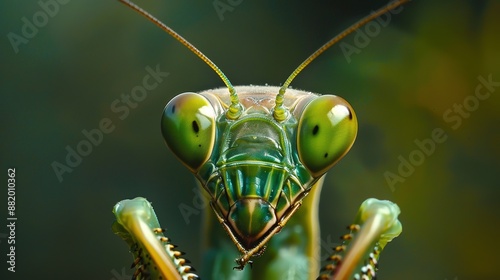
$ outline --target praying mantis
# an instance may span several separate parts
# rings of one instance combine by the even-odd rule
[[[118,0],[157,25],[185,46],[212,68],[227,87],[195,93],[183,93],[173,98],[166,106],[162,114],[161,130],[167,145],[181,162],[191,171],[209,198],[211,209],[205,215],[205,245],[203,277],[211,279],[372,279],[376,277],[378,259],[386,244],[401,233],[402,226],[398,219],[399,207],[393,202],[371,198],[363,202],[353,223],[341,238],[342,244],[334,248],[324,267],[320,271],[319,246],[318,203],[325,174],[349,151],[356,137],[358,125],[355,112],[348,102],[336,95],[321,95],[289,88],[292,81],[308,64],[332,45],[373,19],[409,1],[405,0],[395,1],[359,21],[329,41],[298,66],[281,87],[265,86],[233,86],[221,70],[206,56],[173,30],[136,5],[127,0]],[[133,265],[136,269],[132,279],[198,279],[199,277],[189,263],[165,235],[166,230],[161,227],[150,202],[143,197],[118,202],[113,209],[116,219],[113,228],[114,232],[125,240],[134,256]],[[253,261],[266,265],[251,268]]]

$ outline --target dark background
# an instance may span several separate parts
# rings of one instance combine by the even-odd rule
[[[1,1],[0,6],[0,92],[1,136],[0,140],[2,224],[6,224],[7,168],[16,167],[16,274],[8,273],[5,259],[7,252],[6,226],[0,226],[0,274],[2,279],[124,279],[119,275],[134,273],[128,268],[132,260],[127,247],[111,230],[113,205],[121,199],[143,196],[152,201],[163,226],[196,266],[200,267],[199,248],[201,215],[194,215],[187,224],[179,212],[180,202],[192,206],[194,179],[165,146],[159,128],[160,115],[165,104],[178,93],[223,86],[222,82],[204,63],[159,29],[116,1],[73,1],[59,6],[59,11],[15,52],[8,38],[10,32],[22,36],[23,16],[33,23],[33,15],[42,9],[37,2]],[[388,246],[381,259],[379,279],[498,279],[499,223],[498,198],[500,93],[498,89],[469,113],[455,129],[442,117],[446,111],[472,98],[481,75],[500,82],[500,3],[496,1],[443,1],[415,0],[402,10],[348,62],[339,46],[335,46],[304,70],[291,85],[296,88],[344,96],[356,110],[360,126],[357,141],[349,154],[328,174],[321,200],[321,237],[327,243],[336,242],[344,227],[352,221],[361,202],[369,197],[393,200],[400,206],[404,233]],[[271,1],[263,3],[244,1],[219,17],[211,1],[138,1],[139,5],[151,12],[187,38],[222,68],[234,84],[261,84],[280,85],[299,63],[323,43],[361,17],[383,5],[387,1],[334,1],[326,2]],[[95,129],[103,118],[110,118],[116,127],[60,182],[51,165],[55,161],[65,164],[66,146],[74,148],[85,138],[81,131]],[[122,120],[109,108],[113,101],[142,83],[146,66],[157,66],[171,74]],[[399,156],[408,160],[411,153],[418,149],[414,141],[429,138],[435,128],[442,128],[448,137],[403,180],[390,187],[384,176],[385,171],[398,174]],[[355,35],[343,41],[354,46]]]

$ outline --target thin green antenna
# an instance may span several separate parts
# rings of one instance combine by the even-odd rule
[[[348,35],[374,19],[389,11],[394,9],[412,0],[397,0],[390,3],[386,6],[367,16],[358,21],[323,45],[299,65],[291,74],[284,83],[280,89],[277,95],[273,114],[275,119],[280,122],[285,120],[288,114],[288,110],[283,106],[285,92],[295,77],[307,66],[316,58],[330,47],[344,38]]]
[[[206,56],[193,45],[188,41],[172,29],[156,18],[135,4],[130,1],[126,0],[117,0],[119,1],[137,12],[155,24],[170,35],[175,39],[185,46],[190,50],[210,67],[215,71],[225,84],[229,91],[230,95],[231,104],[226,114],[227,118],[232,119],[236,119],[242,114],[243,108],[240,102],[236,92],[233,86],[229,80],[223,72]]]

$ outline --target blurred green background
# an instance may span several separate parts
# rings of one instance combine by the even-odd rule
[[[187,224],[179,212],[180,202],[192,206],[194,179],[165,146],[159,128],[160,115],[165,104],[178,93],[224,86],[218,77],[202,62],[182,46],[153,25],[116,1],[85,1],[69,0],[44,22],[39,2],[0,1],[0,50],[1,178],[2,224],[6,224],[7,168],[16,167],[16,208],[16,273],[7,273],[5,226],[0,226],[0,274],[2,279],[120,279],[133,273],[129,266],[132,260],[127,247],[111,230],[113,205],[121,199],[143,196],[152,201],[163,226],[196,267],[201,267],[199,255],[201,215],[193,215]],[[335,46],[309,66],[291,85],[296,88],[344,96],[356,110],[360,126],[357,142],[344,160],[329,173],[322,195],[321,212],[322,238],[325,244],[334,243],[354,217],[361,202],[369,197],[393,200],[400,206],[404,233],[388,246],[381,259],[379,279],[498,279],[498,261],[500,225],[498,203],[500,192],[495,173],[499,172],[500,142],[500,86],[493,87],[489,98],[473,103],[479,75],[500,82],[500,1],[443,1],[415,0],[392,17],[388,25],[372,32],[368,43],[348,58],[339,46]],[[302,60],[323,43],[361,17],[383,5],[386,1],[331,1],[327,2],[271,1],[260,3],[244,1],[219,17],[211,1],[138,1],[139,5],[156,15],[188,39],[222,68],[234,84],[280,84]],[[85,137],[81,131],[96,129],[103,118],[110,118],[115,128],[69,173],[63,173],[61,183],[51,166],[55,161],[64,164],[68,146],[74,149]],[[111,108],[112,103],[141,83],[148,67],[159,65],[169,76],[122,120]],[[412,173],[391,184],[385,178],[386,171],[397,175],[401,160],[418,155],[416,141],[431,138],[434,128],[441,128],[447,137],[443,143],[436,143],[434,151],[420,160]],[[33,23],[33,15],[41,27],[14,48],[10,41],[11,32],[22,37],[24,18]],[[354,35],[343,40],[347,45],[356,46]],[[465,101],[466,106],[462,115],[454,110]]]

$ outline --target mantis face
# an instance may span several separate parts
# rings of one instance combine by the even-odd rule
[[[303,199],[320,177],[346,154],[353,144],[357,133],[357,119],[352,107],[343,99],[337,96],[329,95],[318,96],[304,91],[288,90],[284,105],[290,113],[284,121],[277,121],[273,116],[274,99],[280,88],[274,87],[236,87],[243,110],[237,119],[228,119],[224,113],[224,108],[230,107],[229,95],[225,89],[209,90],[199,94],[185,93],[174,98],[165,107],[162,118],[162,132],[167,144],[174,153],[194,174],[206,191],[210,194],[212,207],[223,226],[244,256],[243,264],[254,253],[260,254],[268,240],[282,228],[301,204]]]

